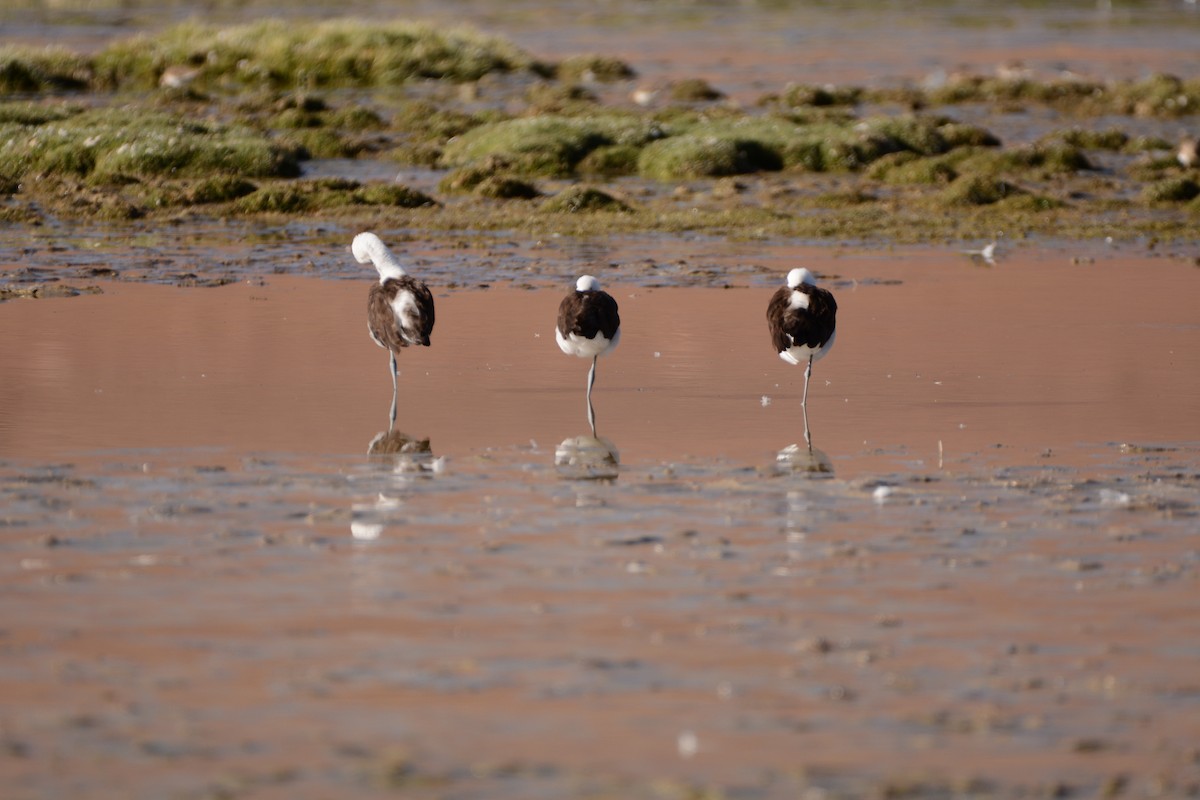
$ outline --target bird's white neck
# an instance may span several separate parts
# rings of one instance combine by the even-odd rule
[[[361,263],[371,262],[379,274],[381,284],[389,279],[404,277],[407,273],[398,259],[376,235],[368,232],[357,235],[352,244],[352,250],[356,259]]]
[[[383,283],[390,279],[398,279],[407,275],[407,273],[391,253],[387,253],[387,260],[373,262],[380,276],[380,283]]]

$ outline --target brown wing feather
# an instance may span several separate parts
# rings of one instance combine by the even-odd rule
[[[432,293],[425,284],[410,277],[406,276],[398,279],[389,279],[381,284],[373,284],[368,295],[368,327],[371,336],[377,344],[393,352],[414,344],[428,347],[435,320],[434,303]],[[404,321],[398,319],[392,306],[392,299],[401,291],[411,292],[417,312]]]
[[[431,291],[425,284],[410,277],[406,276],[400,279],[402,287],[412,292],[415,302],[417,313],[417,320],[412,320],[413,324],[406,332],[413,342],[428,347],[430,343],[430,337],[434,327],[435,319],[434,300]]]
[[[804,345],[815,348],[824,344],[832,337],[836,327],[836,302],[830,292],[818,287],[803,285],[798,288],[809,296],[809,308],[790,309],[791,288],[782,287],[773,294],[768,304],[767,315],[772,342],[777,352],[782,352],[795,345]]]
[[[558,319],[558,328],[565,336],[573,334],[592,340],[599,332],[607,339],[612,340],[620,326],[620,320],[617,303],[608,293],[601,291],[580,292],[576,291],[566,296],[560,304]]]

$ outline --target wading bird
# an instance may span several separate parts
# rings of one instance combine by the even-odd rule
[[[364,231],[354,237],[351,248],[354,257],[360,264],[372,263],[379,274],[379,282],[371,287],[368,298],[368,328],[371,338],[381,347],[389,351],[393,390],[393,396],[389,416],[389,431],[395,422],[397,403],[397,355],[402,348],[415,345],[429,346],[435,319],[433,297],[427,286],[422,282],[408,275],[401,263],[376,234]]]
[[[767,319],[772,342],[781,359],[793,365],[805,364],[805,386],[801,404],[805,417],[805,439],[811,444],[808,427],[806,403],[813,362],[824,356],[834,344],[837,306],[832,294],[827,290],[817,287],[813,274],[808,269],[796,268],[788,273],[786,286],[779,288],[770,299],[767,310]]]
[[[575,290],[569,293],[560,303],[556,328],[556,340],[561,350],[569,355],[592,359],[592,365],[588,375],[587,392],[588,417],[593,436],[596,436],[595,418],[591,397],[595,376],[597,359],[617,345],[620,338],[620,322],[617,303],[610,295],[600,289],[599,283],[593,276],[585,275],[577,280]]]

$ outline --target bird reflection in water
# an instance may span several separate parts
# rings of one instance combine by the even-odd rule
[[[560,477],[573,480],[615,480],[619,473],[619,453],[615,445],[609,440],[586,434],[567,438],[555,448],[555,465]]]
[[[415,437],[398,430],[392,429],[376,434],[369,444],[368,455],[373,456],[406,455],[414,455],[423,454],[431,456],[432,452],[429,438],[423,438]]]
[[[807,411],[806,407],[802,405],[805,445],[793,443],[782,449],[776,454],[776,468],[782,472],[805,473],[816,475],[832,475],[834,471],[832,461],[828,455],[822,450],[813,446]]]
[[[429,438],[415,437],[393,428],[389,431],[377,433],[368,446],[368,455],[373,462],[390,466],[394,474],[443,473],[445,468],[445,457],[434,457]]]
[[[777,471],[784,472],[833,476],[834,470],[832,459],[823,451],[810,445],[792,444],[777,452],[775,463]]]
[[[394,477],[389,478],[387,490],[400,493],[408,490],[413,482],[422,476],[442,473],[445,469],[444,457],[434,458],[429,438],[415,437],[398,430],[393,429],[377,434],[368,445],[368,454],[374,464],[386,468]],[[352,503],[350,528],[353,538],[360,541],[377,540],[386,528],[404,524],[403,508],[405,500],[381,490],[373,501]]]

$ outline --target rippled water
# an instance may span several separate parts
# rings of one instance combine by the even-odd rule
[[[622,466],[616,479],[566,480],[550,450],[488,450],[446,463],[427,456],[347,459],[233,458],[221,453],[130,452],[44,466],[0,463],[5,603],[22,611],[5,626],[6,679],[22,691],[8,702],[6,784],[20,796],[68,792],[92,797],[94,780],[128,797],[229,791],[381,794],[430,790],[492,797],[597,790],[642,798],[704,786],[757,798],[817,790],[852,797],[919,780],[932,795],[965,781],[1006,795],[1058,785],[1098,787],[1120,766],[1141,781],[1186,760],[1194,719],[1195,618],[1197,454],[1195,448],[1111,449],[1102,470],[978,466],[974,474],[899,473],[854,481],[769,463],[745,467],[711,462]],[[50,776],[40,765],[69,759],[79,766]],[[1017,778],[999,767],[1014,758],[1027,765]],[[103,752],[103,765],[76,761]]]

